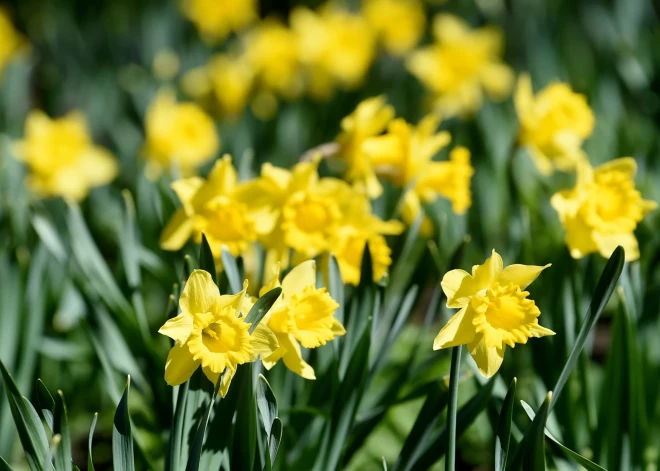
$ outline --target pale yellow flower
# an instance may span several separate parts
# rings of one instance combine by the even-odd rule
[[[246,295],[247,280],[241,293],[221,296],[210,273],[202,270],[195,270],[188,279],[179,301],[181,312],[178,316],[167,321],[158,332],[176,341],[167,358],[165,369],[165,379],[168,384],[176,386],[186,382],[200,366],[209,380],[215,384],[226,369],[219,392],[223,398],[227,392],[238,365],[256,361],[259,356],[266,357],[278,349],[277,339],[263,321],[250,334],[249,329],[252,324],[245,322],[247,313],[244,308]]]
[[[484,92],[492,98],[497,100],[506,98],[509,94],[513,83],[513,72],[502,60],[503,41],[501,31],[495,27],[489,26],[473,30],[459,18],[448,14],[439,14],[434,19],[434,31],[435,41],[432,45],[413,52],[408,61],[408,68],[431,93],[436,110],[443,116],[468,115],[476,111],[481,106]]]
[[[516,343],[526,344],[529,338],[555,335],[552,331],[538,324],[540,312],[533,300],[528,299],[529,292],[524,291],[547,266],[531,266],[515,264],[504,268],[502,258],[493,250],[491,257],[482,265],[474,265],[471,274],[459,269],[452,270],[445,274],[441,283],[442,288],[447,298],[447,307],[461,309],[448,322],[436,337],[433,346],[434,350],[459,346],[465,344],[483,376],[492,377],[499,369],[502,363],[507,345],[514,349]]]
[[[177,103],[174,92],[170,90],[161,90],[149,107],[145,122],[146,141],[143,152],[147,159],[151,171],[155,173],[175,167],[185,176],[193,174],[198,167],[214,156],[219,149],[219,138],[212,118],[207,114],[196,104],[188,102]]]
[[[112,181],[118,175],[118,167],[114,156],[105,148],[94,145],[84,115],[80,112],[72,112],[58,119],[52,119],[40,111],[31,111],[26,120],[24,139],[16,143],[15,149],[18,158],[26,163],[29,169],[27,183],[31,190],[43,197],[60,196],[80,200],[84,199],[92,187],[104,185]]]
[[[203,38],[211,42],[219,42],[223,40],[232,32],[238,32],[245,28],[258,19],[258,0],[182,0],[182,9],[186,17],[194,23]]]
[[[176,211],[163,231],[160,241],[161,248],[165,250],[179,250],[192,236],[197,243],[201,242],[202,233],[206,236],[214,256],[219,259],[224,245],[235,257],[247,249],[249,243],[255,241],[257,236],[254,223],[248,215],[247,204],[239,199],[237,193],[237,176],[229,155],[217,162],[206,180],[197,176],[172,182],[172,187],[184,206]]]
[[[363,4],[362,11],[367,21],[385,47],[387,51],[396,56],[402,56],[416,46],[424,33],[426,24],[426,17],[423,4],[420,0],[366,0]]]
[[[586,158],[581,148],[583,143],[591,134],[594,128],[595,118],[585,96],[573,92],[569,85],[564,83],[552,83],[534,96],[530,76],[524,73],[519,79],[515,97],[515,104],[520,124],[519,142],[527,147],[539,170],[544,174],[551,174],[555,168],[565,171],[573,171],[579,160]]]
[[[0,76],[1,76],[5,68],[24,43],[24,39],[14,28],[8,14],[4,9],[0,8],[0,38],[3,38],[0,42]]]
[[[289,370],[307,379],[315,379],[314,369],[302,359],[301,344],[305,348],[315,348],[323,345],[337,337],[345,334],[345,329],[333,314],[339,306],[332,298],[325,288],[316,288],[316,263],[310,259],[293,268],[282,280],[282,293],[263,320],[276,337],[280,346],[270,356],[263,358],[263,364],[269,370],[281,359]],[[260,290],[261,296],[279,285],[279,267],[277,267],[269,283]]]
[[[593,169],[586,159],[578,161],[576,186],[570,190],[563,190],[553,195],[550,202],[557,212],[566,232],[566,243],[573,258],[581,258],[590,253],[598,252],[608,259],[616,247],[620,245],[625,249],[626,261],[636,260],[640,257],[638,243],[633,231],[647,213],[657,208],[657,202],[643,199],[634,182],[637,166],[633,158],[627,157],[614,160]]]

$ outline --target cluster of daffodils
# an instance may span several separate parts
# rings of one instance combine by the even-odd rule
[[[425,30],[426,18],[421,0],[369,0],[364,2],[360,12],[352,12],[333,3],[326,4],[315,10],[299,6],[292,10],[287,24],[274,17],[255,22],[257,15],[254,1],[235,1],[188,0],[184,5],[184,11],[195,23],[204,37],[224,39],[230,31],[239,31],[248,25],[239,36],[235,47],[226,52],[216,54],[204,66],[192,70],[184,76],[183,87],[190,95],[209,104],[224,116],[237,116],[251,101],[253,112],[264,119],[276,113],[278,99],[294,99],[306,93],[317,99],[327,99],[335,88],[354,89],[362,83],[376,55],[378,43],[393,55],[402,56],[416,46]]]
[[[0,78],[5,68],[18,51],[24,42],[23,38],[14,28],[8,14],[0,7],[0,37],[3,41],[0,41]]]
[[[278,265],[286,267],[332,252],[337,259],[344,281],[354,284],[359,283],[362,254],[367,243],[372,255],[375,279],[382,279],[391,263],[390,250],[384,236],[402,233],[403,227],[398,221],[384,221],[372,214],[370,202],[361,187],[335,178],[320,178],[318,174],[319,159],[298,163],[291,171],[265,163],[258,178],[239,183],[229,155],[217,162],[207,179],[192,177],[175,181],[172,186],[182,204],[164,229],[161,239],[161,247],[166,250],[179,250],[190,238],[199,243],[204,233],[213,253],[219,260],[223,246],[234,255],[248,255],[252,244],[259,242],[267,251],[267,267]]]
[[[344,118],[341,123],[341,132],[337,138],[339,146],[338,157],[346,166],[345,178],[363,184],[371,198],[377,197],[383,192],[379,177],[397,186],[405,189],[401,211],[403,219],[410,224],[416,220],[422,211],[422,203],[431,203],[440,196],[451,200],[453,211],[462,215],[471,205],[470,181],[474,171],[470,163],[470,151],[464,147],[456,147],[449,154],[449,160],[434,162],[433,157],[450,143],[451,137],[448,131],[439,131],[440,119],[434,114],[426,116],[415,126],[400,118],[395,118],[393,108],[385,102],[384,97],[374,97],[360,103],[352,114]],[[424,218],[422,233],[427,234],[431,232],[430,220]]]
[[[241,292],[233,295],[221,295],[210,273],[195,269],[188,279],[179,301],[181,313],[164,324],[159,331],[176,342],[170,351],[165,365],[165,379],[172,387],[186,382],[200,366],[208,379],[216,385],[222,374],[222,382],[219,392],[224,398],[238,366],[261,358],[265,367],[270,369],[280,360],[293,372],[307,379],[315,379],[313,368],[303,360],[301,348],[316,348],[345,333],[343,326],[333,315],[338,305],[324,289],[316,287],[316,269],[314,261],[308,261],[294,268],[282,281],[280,295],[261,322],[253,328],[246,318],[255,301],[246,294],[247,279]],[[260,290],[261,295],[280,285],[278,270],[272,280]]]

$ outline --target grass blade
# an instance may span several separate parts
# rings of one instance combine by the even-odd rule
[[[209,244],[205,234],[202,234],[202,239],[200,247],[199,262],[199,268],[206,271],[210,273],[213,279],[217,281],[217,273],[214,258]]]
[[[521,469],[526,470],[545,470],[545,426],[549,412],[549,406],[552,396],[552,392],[549,392],[535,417],[520,443],[515,455],[507,469],[514,471]]]
[[[250,310],[246,317],[245,322],[252,324],[249,329],[249,333],[252,334],[260,322],[278,298],[282,291],[281,287],[276,287],[260,297]]]
[[[278,408],[276,398],[267,380],[263,375],[259,375],[257,383],[256,394],[257,407],[267,436],[270,436],[274,420],[278,415]]]
[[[54,417],[54,425],[53,434],[59,434],[61,439],[54,456],[55,468],[59,471],[72,471],[71,440],[68,424],[67,410],[62,391],[59,389],[56,399]]]
[[[517,378],[514,378],[505,397],[500,413],[497,426],[495,441],[495,467],[496,471],[502,471],[506,468],[507,456],[510,442],[512,418],[515,399],[515,394],[517,382]]]
[[[276,417],[273,422],[271,433],[269,437],[269,464],[274,463],[279,449],[280,443],[282,438],[283,428],[282,422],[280,418]],[[271,469],[270,467],[267,469]]]
[[[239,293],[242,289],[242,280],[240,275],[235,257],[224,247],[222,249],[221,258],[225,275],[228,281],[231,293]]]
[[[95,413],[92,423],[90,427],[89,435],[88,440],[88,471],[94,471],[94,468],[92,454],[92,448],[93,436],[97,421],[98,417],[98,413]]]
[[[449,398],[447,423],[448,425],[448,451],[446,459],[446,471],[454,471],[455,467],[456,443],[456,418],[458,398],[458,389],[460,370],[461,352],[462,346],[452,347],[452,352],[450,372]]]
[[[55,407],[55,402],[49,391],[41,380],[37,378],[37,388],[36,386],[37,401],[43,417],[52,433],[54,433],[54,424],[53,420]]]
[[[13,470],[9,464],[1,457],[0,458],[0,471],[13,471]]]
[[[113,465],[115,470],[120,471],[135,471],[133,444],[128,406],[128,396],[130,388],[130,375],[128,377],[126,388],[117,408],[114,416],[112,446],[113,454]]]
[[[175,411],[172,422],[172,428],[169,443],[169,455],[165,470],[175,470],[180,469],[181,451],[183,444],[183,430],[185,418],[185,410],[190,381],[187,381],[178,387],[178,391]]]

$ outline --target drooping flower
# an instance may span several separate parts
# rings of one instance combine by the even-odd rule
[[[423,4],[418,0],[366,0],[363,5],[362,10],[367,21],[378,37],[387,51],[396,56],[402,56],[408,52],[417,45],[425,29],[426,17]]]
[[[15,30],[7,13],[4,9],[0,8],[0,38],[3,38],[0,42],[0,76],[1,76],[6,66],[24,43],[23,37]]]
[[[586,158],[581,148],[583,143],[592,133],[596,121],[584,95],[573,92],[569,85],[564,83],[552,83],[539,92],[534,96],[531,80],[529,74],[523,74],[519,79],[515,96],[515,104],[520,124],[519,142],[526,146],[540,171],[544,174],[551,174],[555,168],[564,171],[573,171],[578,161]]]
[[[245,28],[258,19],[258,0],[183,0],[182,9],[186,17],[193,22],[204,39],[212,43],[222,42],[231,32],[238,32]]]
[[[624,248],[627,262],[636,260],[640,257],[638,243],[633,231],[647,213],[657,208],[657,202],[643,199],[640,192],[635,188],[634,178],[637,170],[635,159],[627,157],[613,160],[593,169],[587,160],[578,160],[576,185],[573,189],[560,191],[552,196],[551,203],[557,212],[566,232],[566,243],[573,258],[581,258],[590,253],[598,252],[606,258],[610,257],[615,248],[620,245]]]
[[[430,92],[436,109],[442,116],[468,115],[476,111],[482,105],[484,91],[491,99],[505,99],[510,92],[513,82],[513,72],[502,60],[503,39],[500,30],[491,26],[471,30],[467,24],[457,17],[447,14],[439,14],[434,19],[433,27],[435,42],[430,46],[422,48],[412,53],[407,64],[408,68]]]
[[[18,158],[27,164],[29,171],[27,182],[30,189],[38,195],[43,197],[60,196],[80,200],[84,199],[92,187],[105,185],[113,180],[119,171],[114,156],[104,148],[93,144],[85,116],[80,112],[72,112],[61,118],[52,119],[40,111],[32,111],[28,116],[25,123],[25,135],[23,140],[16,143],[15,149]]]
[[[263,364],[269,370],[281,359],[287,368],[306,379],[315,379],[314,369],[302,359],[301,346],[305,348],[315,348],[325,344],[337,337],[345,334],[345,330],[341,323],[334,317],[334,312],[339,306],[325,288],[316,288],[316,263],[310,259],[293,268],[282,280],[282,292],[263,321],[276,336],[279,346],[270,356],[263,358]],[[278,267],[269,283],[261,289],[260,296],[280,285]]]
[[[146,140],[143,152],[148,160],[151,172],[156,174],[163,170],[169,170],[175,165],[184,177],[193,174],[195,169],[215,155],[219,147],[219,138],[213,120],[196,104],[189,102],[177,103],[173,90],[161,90],[148,109],[145,124]]]
[[[165,250],[179,250],[192,236],[197,243],[201,242],[202,232],[206,236],[214,256],[220,259],[222,247],[226,246],[229,252],[236,256],[247,249],[248,244],[256,240],[255,226],[248,213],[246,204],[237,197],[237,175],[228,155],[217,162],[206,180],[199,177],[193,177],[172,182],[172,187],[182,203],[183,207],[177,210],[163,231],[160,241],[161,248]]]
[[[246,295],[247,281],[240,293],[232,295],[221,295],[210,274],[202,270],[195,270],[189,277],[179,301],[181,312],[178,316],[167,321],[158,332],[176,341],[170,352],[165,365],[165,381],[174,387],[187,381],[200,365],[207,378],[215,384],[225,369],[227,369],[219,392],[223,398],[227,392],[238,365],[256,361],[259,356],[266,357],[278,349],[278,344],[275,336],[262,321],[250,334],[251,323],[245,322],[247,312],[242,312]]]
[[[445,274],[441,283],[442,288],[447,298],[447,307],[461,309],[448,322],[434,340],[433,350],[437,350],[466,344],[482,375],[492,377],[499,369],[503,360],[506,346],[515,347],[516,343],[526,344],[529,338],[555,335],[552,331],[538,324],[540,312],[533,300],[528,299],[529,293],[525,290],[549,264],[545,266],[531,266],[516,264],[504,268],[502,258],[493,249],[492,256],[485,261],[483,265],[474,265],[471,275],[464,270],[454,269]]]

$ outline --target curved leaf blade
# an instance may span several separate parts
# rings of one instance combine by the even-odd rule
[[[114,416],[112,444],[114,469],[118,471],[135,471],[133,443],[128,405],[128,396],[130,388],[130,376],[128,376],[126,388],[119,403]]]
[[[509,450],[513,412],[517,379],[514,377],[504,400],[500,413],[497,426],[495,441],[495,469],[498,471],[503,471],[506,466],[508,450]]]
[[[47,388],[41,380],[37,378],[37,388],[36,386],[37,401],[43,417],[47,424],[51,432],[55,433],[54,430],[53,420],[55,407],[55,401]]]
[[[54,427],[53,432],[61,437],[59,445],[55,453],[54,458],[55,466],[58,471],[72,471],[71,439],[68,426],[67,410],[62,391],[60,389],[56,397],[54,417]]]
[[[97,421],[98,417],[98,413],[95,413],[92,423],[90,427],[89,435],[88,440],[88,471],[94,471],[94,468],[92,454],[92,450],[93,436]]]
[[[260,322],[275,302],[281,293],[282,289],[281,287],[277,287],[262,295],[250,310],[246,317],[245,322],[250,323],[249,333],[252,334]]]

